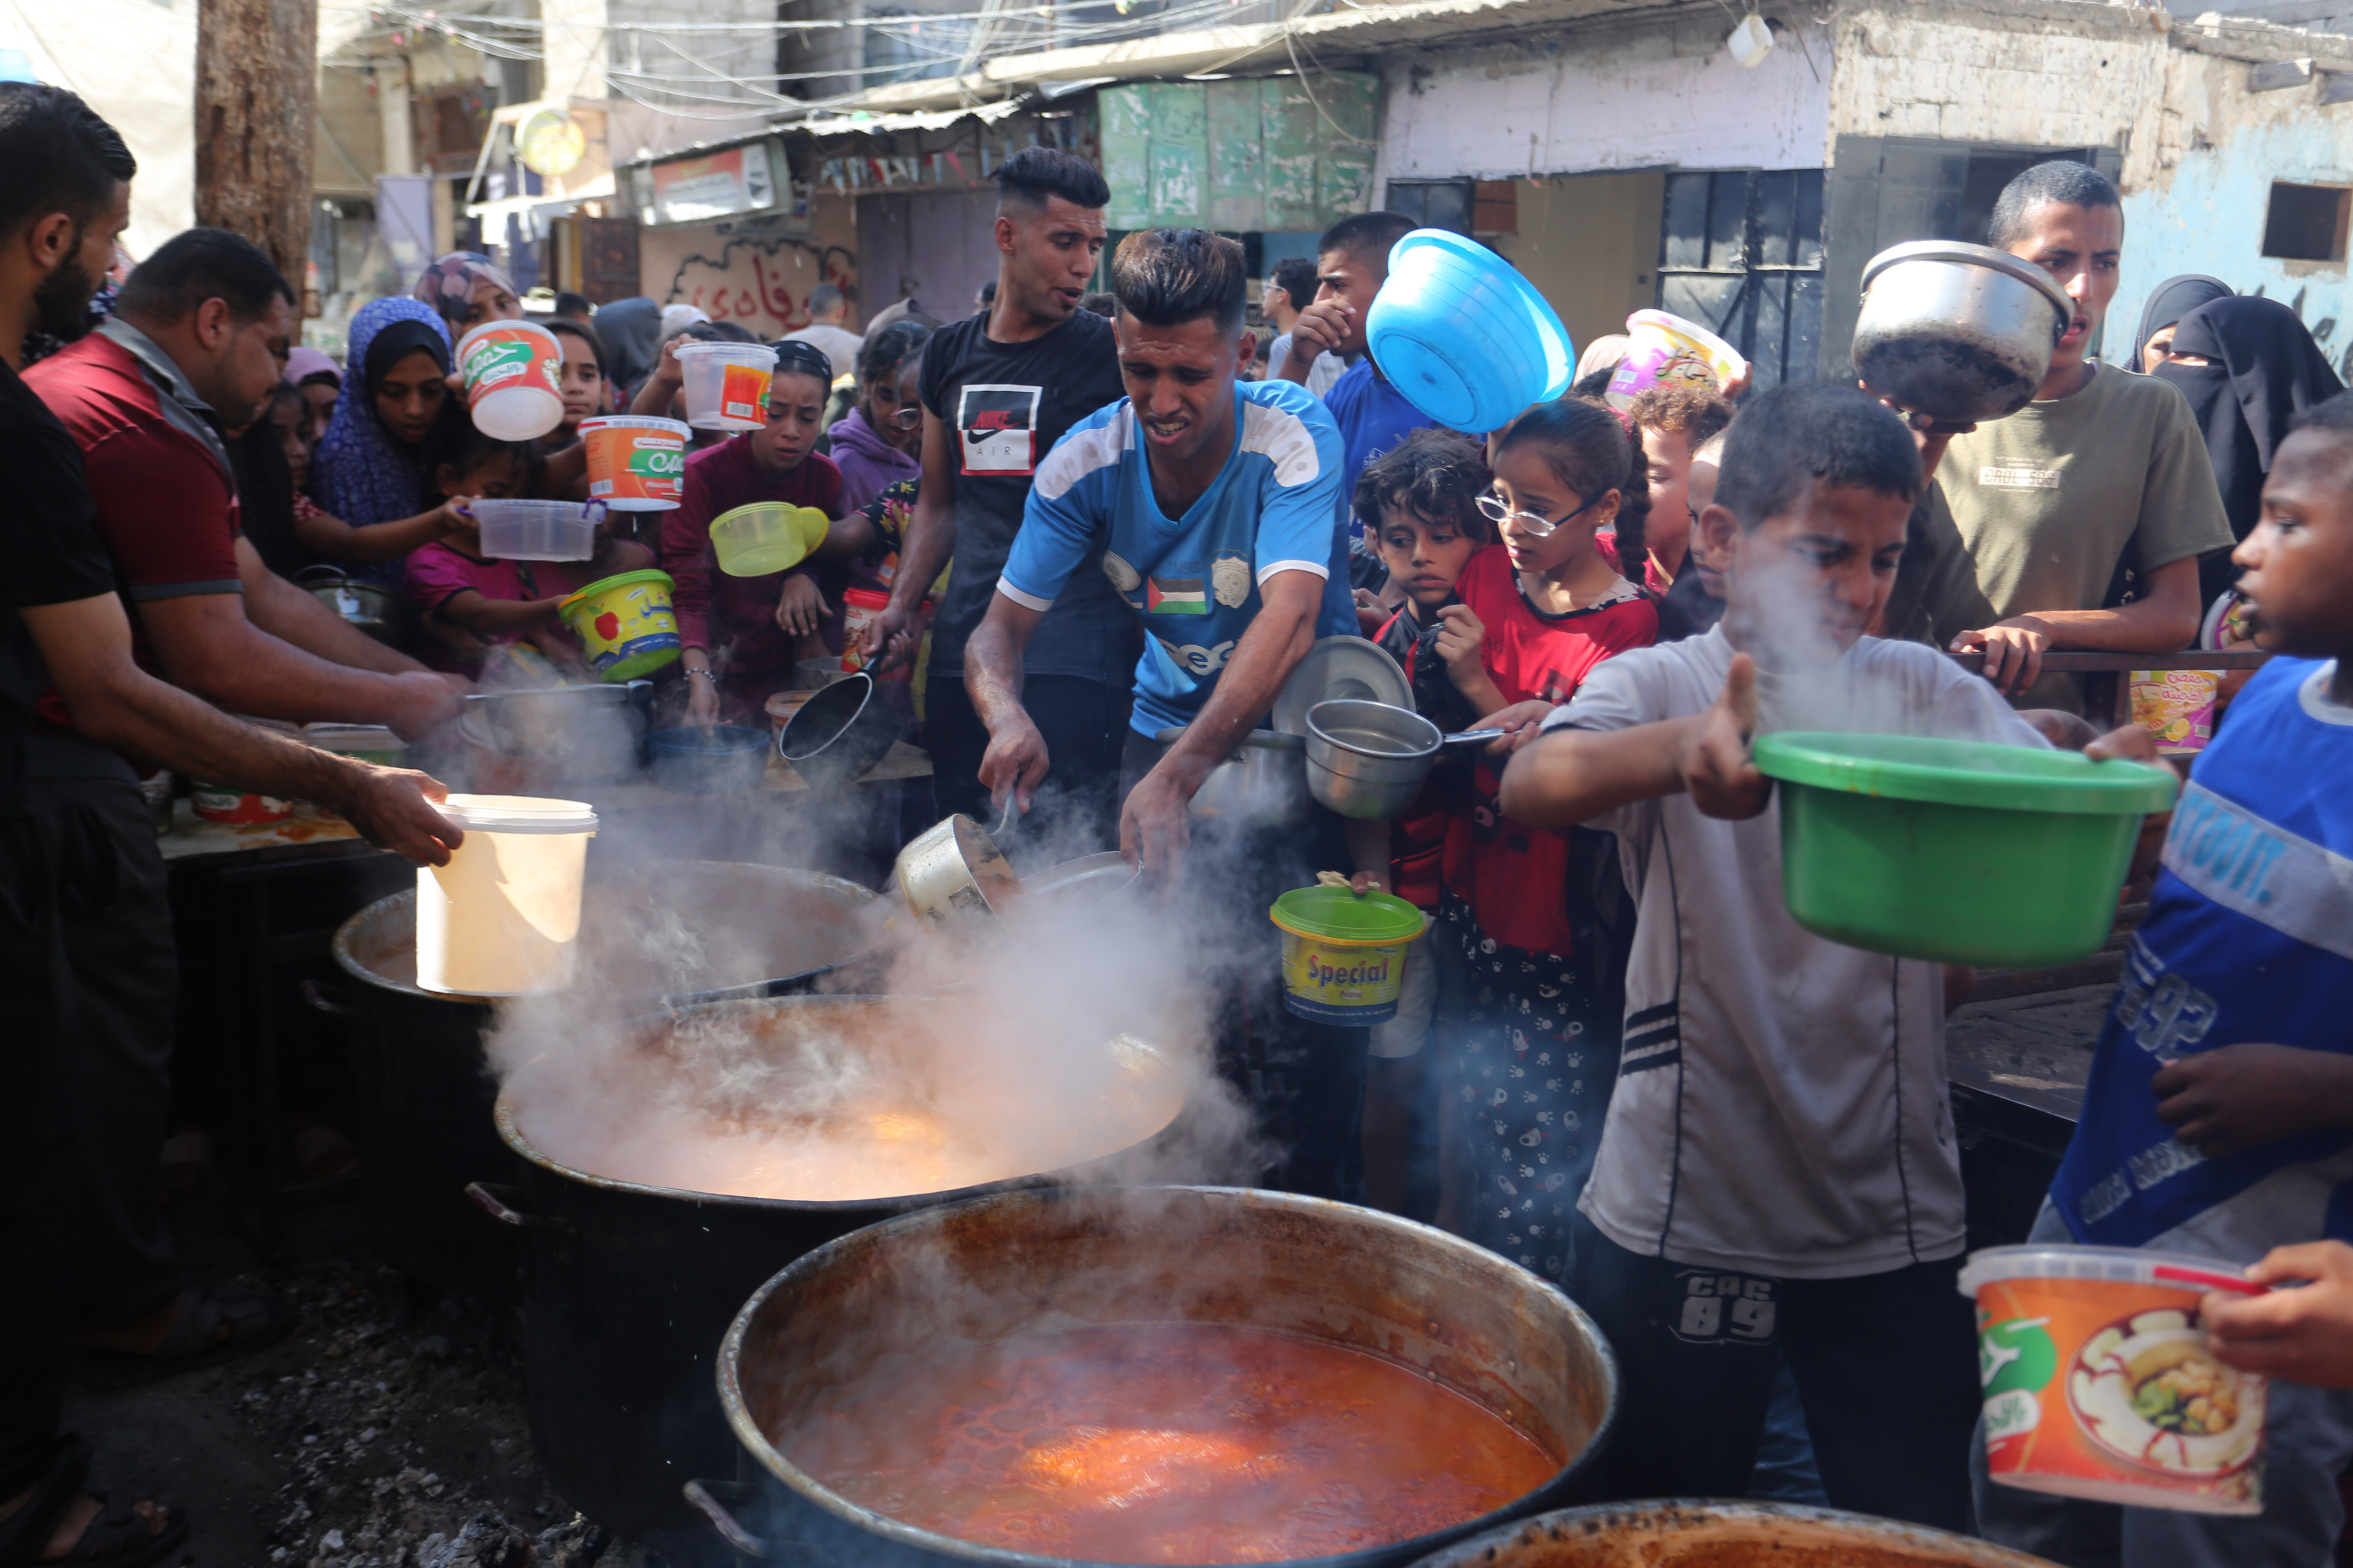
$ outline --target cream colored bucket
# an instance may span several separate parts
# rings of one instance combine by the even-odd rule
[[[598,823],[588,803],[527,796],[452,794],[440,809],[466,836],[446,867],[418,868],[416,936],[417,984],[427,991],[480,996],[520,995],[564,989],[571,981],[580,920],[586,846]]]

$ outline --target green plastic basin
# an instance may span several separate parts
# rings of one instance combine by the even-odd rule
[[[1753,747],[1757,768],[1779,783],[1784,892],[1792,917],[1816,935],[1868,951],[1957,964],[2031,969],[2072,962],[2099,950],[2112,929],[2116,902],[2144,816],[2170,807],[2179,785],[2169,770],[2126,761],[2092,761],[2076,752],[1930,738],[1791,731],[1760,736]]]

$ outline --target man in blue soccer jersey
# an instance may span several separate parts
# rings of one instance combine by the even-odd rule
[[[1332,570],[1344,557],[1338,495],[1341,439],[1322,403],[1293,382],[1237,382],[1251,342],[1242,326],[1246,264],[1240,244],[1198,229],[1135,232],[1122,243],[1112,264],[1120,363],[1127,396],[1073,426],[1041,464],[989,610],[965,651],[965,687],[990,735],[979,776],[998,801],[1013,791],[1025,805],[1054,762],[1021,702],[1022,649],[1032,630],[1078,573],[1103,572],[1145,631],[1122,772],[1121,845],[1131,862],[1173,880],[1191,842],[1188,805],[1208,775],[1268,714],[1287,677],[1317,638],[1357,630],[1348,584]],[[1217,857],[1214,870],[1186,873],[1193,904],[1240,964],[1217,988],[1224,1053],[1286,1159],[1265,1184],[1333,1197],[1351,1194],[1367,1032],[1306,1022],[1282,1010],[1275,934],[1263,911],[1276,893],[1312,881],[1315,869],[1349,867],[1337,817],[1320,812],[1300,834],[1223,833],[1194,852]],[[1154,736],[1178,725],[1185,734],[1164,753]]]
[[[1201,229],[1140,231],[1123,241],[1112,263],[1120,363],[1128,396],[1073,426],[1038,470],[1024,519],[966,663],[966,688],[991,736],[979,773],[996,798],[1018,789],[1025,805],[1052,761],[1020,701],[1022,649],[1030,633],[1078,571],[1101,570],[1142,622],[1147,637],[1136,670],[1120,837],[1124,853],[1160,874],[1173,873],[1187,842],[1187,807],[1208,773],[1264,720],[1285,679],[1316,637],[1357,630],[1347,585],[1332,578],[1341,452],[1337,429],[1320,402],[1293,382],[1237,382],[1251,340],[1242,328],[1245,269],[1240,245]],[[1187,726],[1186,737],[1162,755],[1152,737],[1167,726]]]
[[[2274,456],[2258,527],[2235,551],[2263,645],[2276,655],[2237,696],[2214,742],[2200,754],[2170,825],[2150,903],[2096,1049],[2080,1123],[2031,1239],[2139,1247],[2247,1265],[2288,1244],[2353,1239],[2353,394],[2307,410]],[[2345,1520],[2337,1479],[2353,1463],[2353,1394],[2322,1392],[2326,1368],[2291,1352],[2299,1310],[2326,1294],[2318,1287],[2231,1305],[2210,1297],[2216,1344],[2223,1358],[2276,1374],[2270,1385],[2259,1517],[2116,1508],[1982,1484],[1978,1503],[1987,1536],[2063,1563],[2120,1563],[2123,1568],[2266,1568],[2330,1562]]]

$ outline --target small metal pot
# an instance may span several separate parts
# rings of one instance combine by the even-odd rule
[[[298,571],[295,581],[342,618],[374,639],[390,644],[397,640],[396,596],[394,591],[375,583],[346,576],[329,566],[313,565]]]
[[[1852,352],[1855,369],[1868,389],[1904,408],[1951,423],[1987,421],[2011,416],[2031,400],[2075,311],[2072,301],[2043,270],[2001,250],[1956,242],[1925,241],[1896,246],[1873,258],[1863,271],[1863,296]]]
[[[1930,1528],[1823,1508],[1760,1502],[1665,1500],[1562,1510],[1486,1531],[1423,1559],[1414,1568],[1701,1568],[1729,1563],[1770,1563],[1780,1568],[2052,1568],[2044,1560]]]
[[[847,789],[881,760],[901,735],[901,721],[870,675],[860,672],[837,681],[808,697],[777,733],[778,755],[795,769],[812,791],[828,792]]]
[[[1231,756],[1212,770],[1190,803],[1191,815],[1260,826],[1295,827],[1307,821],[1314,805],[1306,778],[1304,736],[1255,729],[1245,735]],[[1155,737],[1165,752],[1187,731],[1185,726],[1159,730]]]
[[[1417,713],[1367,700],[1335,700],[1319,703],[1307,710],[1305,755],[1308,784],[1316,801],[1341,816],[1360,820],[1389,820],[1402,814],[1417,797],[1444,739],[1437,726]]]
[[[742,793],[758,789],[765,780],[770,737],[766,731],[744,725],[714,725],[706,730],[691,726],[652,731],[649,738],[655,784],[665,790],[687,795],[711,795]]]
[[[909,909],[934,927],[944,927],[972,916],[995,913],[997,901],[1019,889],[1020,881],[992,837],[970,817],[956,813],[917,836],[899,853],[893,868],[897,885]]]

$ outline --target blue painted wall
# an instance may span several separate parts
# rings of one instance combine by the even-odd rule
[[[2353,382],[2353,298],[2344,264],[2324,268],[2268,258],[2260,254],[2271,184],[2275,181],[2320,184],[2353,183],[2353,106],[2320,108],[2307,103],[2291,119],[2274,123],[2240,125],[2221,146],[2185,153],[2167,185],[2151,185],[2125,195],[2126,231],[2119,290],[2110,310],[2103,344],[2105,358],[2124,361],[2146,299],[2165,279],[2186,272],[2212,275],[2242,292],[2279,300],[2295,309],[2328,358]]]

